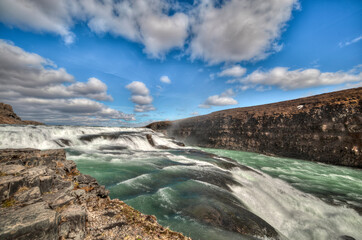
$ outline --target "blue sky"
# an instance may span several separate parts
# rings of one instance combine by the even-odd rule
[[[260,0],[196,1],[138,0],[134,1],[90,0],[49,2],[45,1],[22,1],[0,0],[0,101],[11,104],[21,117],[53,124],[119,125],[132,126],[142,125],[150,121],[179,119],[229,108],[257,105],[291,99],[348,88],[362,86],[362,2],[358,0],[303,0],[282,0],[264,1]]]

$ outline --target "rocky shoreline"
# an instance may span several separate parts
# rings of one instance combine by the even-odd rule
[[[271,155],[308,160],[331,164],[362,168],[362,88],[357,88],[329,93],[293,100],[251,107],[230,109],[211,113],[207,115],[198,116],[180,120],[156,122],[148,125],[147,127],[165,134],[189,145],[204,147],[237,150],[247,151]]]
[[[98,184],[94,178],[88,175],[83,175],[78,171],[74,162],[66,159],[66,154],[64,150],[47,150],[43,151],[35,149],[5,149],[0,151],[0,239],[81,239],[162,239],[190,239],[181,234],[170,230],[158,224],[155,217],[143,214],[117,199],[111,200],[108,195],[108,190]]]

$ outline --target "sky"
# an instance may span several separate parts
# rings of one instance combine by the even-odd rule
[[[142,126],[154,121],[179,119],[205,114],[224,109],[257,105],[293,99],[317,94],[362,86],[362,0],[220,0],[99,0],[0,0],[0,102],[11,104],[18,115],[24,119],[40,121],[49,124],[71,125]]]

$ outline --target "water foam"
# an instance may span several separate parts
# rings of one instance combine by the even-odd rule
[[[51,149],[71,147],[75,149],[79,148],[80,150],[88,152],[94,152],[104,146],[124,146],[131,150],[148,151],[156,151],[158,146],[165,146],[169,148],[181,148],[171,141],[149,129],[139,128],[102,127],[89,127],[67,126],[36,126],[26,125],[22,126],[14,125],[1,125],[0,130],[1,137],[0,142],[0,148],[28,148]],[[151,145],[147,138],[147,135],[151,135],[156,146]],[[93,138],[86,139],[88,136],[93,136]],[[112,134],[116,134],[113,138]]]
[[[234,194],[256,214],[266,221],[283,234],[290,239],[315,239],[326,240],[337,239],[341,236],[345,235],[353,237],[356,239],[362,235],[362,219],[357,212],[352,209],[340,206],[332,206],[309,194],[301,192],[285,182],[279,179],[273,178],[265,174],[261,175],[251,172],[239,171],[233,171],[234,178],[244,186],[236,186],[232,187]]]

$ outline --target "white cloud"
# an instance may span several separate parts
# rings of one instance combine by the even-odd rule
[[[126,87],[131,93],[131,101],[136,104],[134,110],[136,112],[145,112],[152,111],[156,110],[152,104],[153,99],[150,95],[150,91],[149,90],[143,82],[135,81],[134,81],[126,86]]]
[[[100,80],[96,78],[93,77],[88,79],[88,82],[84,83],[82,82],[78,82],[73,84],[66,88],[70,91],[73,92],[74,95],[78,94],[86,97],[98,100],[108,101],[112,101],[114,99],[109,95],[107,93],[107,85]]]
[[[74,42],[76,37],[72,30],[76,23],[85,23],[94,32],[98,34],[110,34],[123,37],[132,41],[142,43],[144,47],[144,52],[151,57],[163,58],[168,51],[175,48],[183,49],[187,40],[188,52],[192,58],[200,58],[212,63],[227,61],[235,62],[244,60],[259,59],[265,58],[271,52],[280,50],[280,46],[277,41],[286,23],[290,18],[292,11],[298,0],[228,0],[217,7],[214,0],[203,0],[197,1],[193,4],[187,3],[177,3],[167,0],[124,0],[120,1],[110,0],[60,0],[56,1],[36,0],[17,1],[11,0],[0,0],[0,21],[8,25],[31,31],[53,33],[61,36],[66,44]]]
[[[131,98],[132,102],[133,102],[137,104],[144,105],[151,104],[153,100],[153,98],[151,96],[147,95],[148,96],[137,95],[133,95]]]
[[[246,72],[246,68],[244,68],[238,65],[236,65],[229,68],[225,69],[217,75],[219,75],[221,77],[239,77],[243,76]]]
[[[347,46],[358,42],[362,40],[362,35],[360,36],[359,36],[350,41],[342,42],[339,43],[339,47],[342,47],[340,48]]]
[[[27,52],[9,42],[0,40],[0,100],[13,106],[16,111],[21,117],[39,121],[66,124],[79,124],[74,122],[74,119],[82,119],[83,123],[89,120],[89,124],[92,124],[92,120],[108,125],[110,119],[134,120],[134,116],[110,108],[98,102],[90,99],[101,100],[112,100],[111,96],[107,94],[107,85],[98,79],[94,78],[89,78],[87,82],[76,82],[73,76],[68,73],[62,68],[57,68],[55,64],[48,60],[36,54]]]
[[[143,82],[135,81],[133,81],[133,82],[127,85],[126,88],[131,91],[132,95],[147,95],[149,94],[149,90]]]
[[[236,62],[246,60],[255,60],[262,59],[272,52],[280,50],[280,46],[276,42],[280,36],[285,23],[290,19],[292,10],[297,5],[297,0],[272,0],[268,1],[262,0],[233,0],[225,1],[222,6],[215,6],[214,1],[208,0],[203,0],[199,7],[199,11],[192,24],[193,26],[192,31],[195,36],[191,42],[191,57],[203,59],[211,63],[217,63],[225,61],[229,61]]]
[[[171,82],[170,78],[167,76],[162,76],[160,79],[161,82],[168,84],[172,83]]]
[[[204,103],[199,105],[199,108],[209,108],[212,106],[220,106],[235,105],[239,103],[234,99],[232,98],[235,94],[232,89],[229,89],[219,95],[215,95],[208,97]]]
[[[362,81],[361,65],[360,65],[346,72],[345,71],[329,72],[321,72],[320,70],[311,68],[312,69],[305,69],[289,70],[289,68],[283,67],[277,67],[272,69],[268,71],[257,70],[245,77],[238,81],[246,85],[250,85],[251,84],[255,86],[259,84],[262,85],[277,86],[285,90],[313,87],[325,85],[334,85],[346,83]]]
[[[199,112],[195,111],[189,114],[193,116],[198,116],[199,114]]]
[[[184,42],[188,35],[187,28],[188,30],[188,18],[185,14],[181,13],[177,13],[172,16],[162,15],[158,16],[156,15],[152,15],[147,17],[141,18],[140,23],[141,29],[143,36],[142,42],[146,45],[145,52],[149,54],[153,57],[157,57],[159,58],[163,56],[165,52],[175,47],[182,48],[184,44]]]
[[[62,68],[56,69],[50,69],[50,67],[57,67],[51,61],[33,53],[29,53],[9,42],[0,39],[0,81],[1,85],[16,85],[28,87],[38,87],[67,82],[67,83],[74,82],[74,77],[66,72],[66,70]]]
[[[20,1],[4,0],[0,0],[0,20],[6,24],[11,26],[15,26],[25,30],[31,30],[39,32],[48,32],[58,34],[63,37],[64,42],[67,44],[74,42],[75,36],[71,29],[75,23],[81,21],[87,23],[90,29],[99,34],[110,33],[116,36],[121,36],[134,41],[143,43],[145,47],[144,51],[152,57],[162,58],[166,52],[175,47],[182,48],[188,35],[189,17],[183,13],[179,12],[169,16],[167,13],[171,10],[172,4],[164,0],[126,0],[122,1],[104,0],[100,1],[96,0],[60,0],[56,1],[36,0]]]
[[[150,105],[135,105],[134,111],[137,112],[147,112],[156,110],[153,105],[149,104]]]
[[[66,43],[72,43],[74,40],[74,34],[69,30],[73,23],[72,9],[77,8],[77,4],[71,3],[74,1],[60,1],[32,0],[24,1],[2,0],[0,2],[0,21],[12,26],[16,26],[25,30],[33,30],[39,32],[48,32],[61,35]]]

